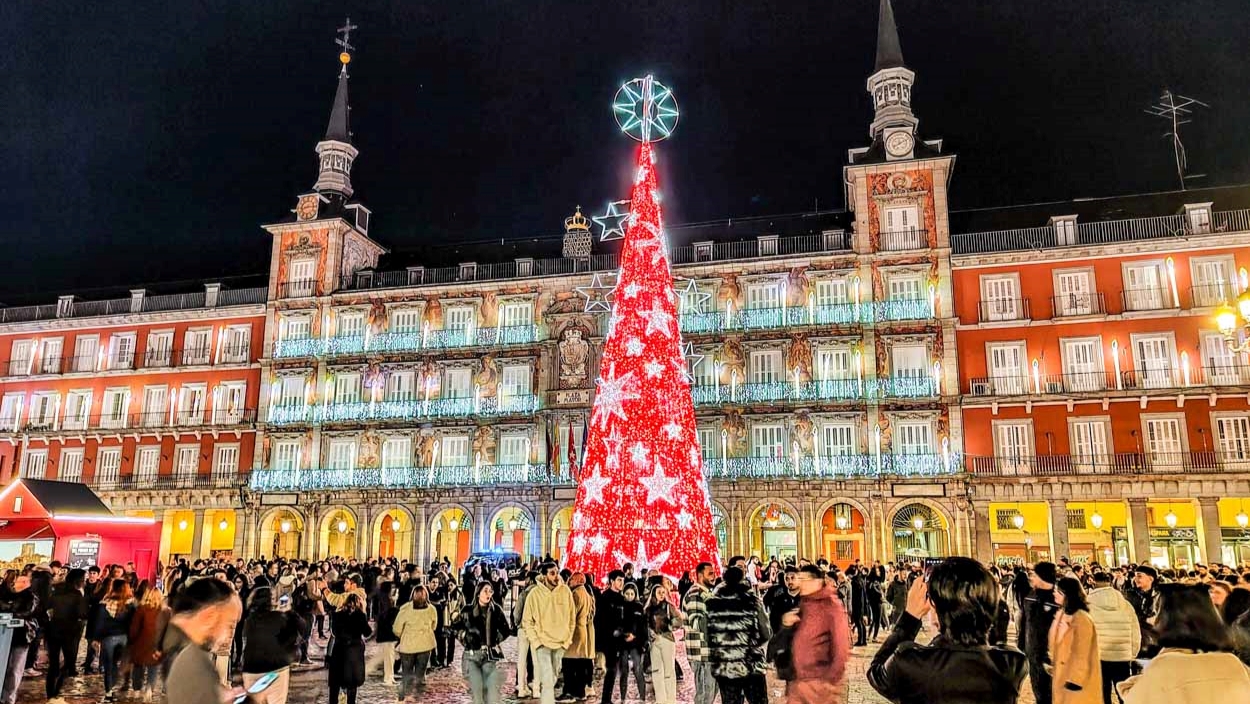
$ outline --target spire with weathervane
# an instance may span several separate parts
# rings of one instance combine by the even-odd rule
[[[911,111],[911,92],[916,74],[905,66],[893,11],[890,0],[880,0],[877,50],[874,72],[867,81],[867,89],[873,99],[875,114],[870,127],[870,135],[874,141],[885,140],[889,153],[896,158],[904,153],[903,144],[909,145],[905,152],[910,156],[910,145],[914,143],[918,121]],[[905,133],[906,137],[893,137],[893,149],[889,149],[891,138],[895,133]]]
[[[342,48],[339,57],[341,65],[337,88],[325,136],[316,146],[320,164],[320,171],[314,189],[323,195],[338,194],[344,199],[350,198],[353,192],[350,180],[351,167],[358,151],[351,143],[351,133],[349,127],[350,108],[348,101],[348,66],[352,57],[350,52],[355,48],[349,42],[351,32],[357,28],[348,18],[344,26],[336,30],[343,38],[334,40]]]

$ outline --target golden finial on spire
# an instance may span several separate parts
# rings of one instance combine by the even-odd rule
[[[350,17],[347,17],[343,27],[337,29],[337,33],[343,35],[342,39],[336,39],[334,42],[342,48],[339,59],[345,68],[352,58],[350,53],[355,47],[349,43],[350,33],[358,27],[350,22]]]
[[[579,231],[590,231],[590,225],[588,219],[581,214],[580,205],[577,206],[575,214],[565,220],[565,224],[566,232]]]

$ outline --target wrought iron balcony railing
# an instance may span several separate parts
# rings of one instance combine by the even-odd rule
[[[1057,318],[1106,314],[1106,310],[1103,293],[1099,292],[1092,292],[1088,293],[1072,293],[1051,297],[1052,311],[1052,317]]]
[[[249,488],[254,491],[307,491],[360,488],[414,488],[448,486],[472,486],[554,484],[572,484],[572,479],[566,474],[553,476],[543,464],[511,464],[507,465],[469,465],[422,467],[334,469],[324,468],[292,470],[262,469],[253,471],[248,481]]]
[[[815,456],[800,455],[796,457],[764,456],[733,458],[704,458],[705,475],[710,479],[807,479],[873,477],[886,475],[899,476],[939,476],[962,472],[962,459],[958,453],[943,454],[862,454]]]
[[[1194,451],[1161,453],[1142,452],[1126,453],[1100,453],[1068,455],[972,456],[965,457],[970,474],[978,476],[1056,476],[1079,475],[1130,475],[1160,473],[1209,473],[1250,471],[1250,453],[1226,453],[1218,451]]]
[[[1176,308],[1177,304],[1173,297],[1171,290],[1165,287],[1145,287],[1125,289],[1121,292],[1123,311],[1128,312],[1162,310]]]
[[[476,347],[485,347],[534,343],[542,339],[539,327],[532,325],[520,325],[486,328],[391,332],[368,336],[340,336],[325,338],[304,338],[278,341],[274,343],[273,357],[280,358],[336,356],[380,352],[411,352]]]
[[[253,425],[257,416],[255,409],[230,409],[187,411],[176,409],[172,415],[167,410],[118,414],[101,414],[70,416],[52,416],[26,417],[19,421],[12,417],[0,417],[0,434],[24,432],[33,433],[92,433],[122,430],[177,430],[182,431],[198,428],[220,428]]]
[[[231,488],[243,485],[247,478],[236,473],[224,474],[200,474],[130,474],[110,476],[97,475],[87,482],[93,488],[103,491],[138,490],[189,488],[203,489],[216,488]]]
[[[1167,367],[1121,370],[1118,384],[1115,372],[1096,371],[1038,375],[1011,375],[971,378],[966,392],[972,396],[1013,396],[1108,392],[1112,391],[1171,390],[1203,387],[1245,385],[1250,383],[1250,366],[1244,365],[1219,366]]]
[[[270,425],[296,425],[365,422],[396,420],[400,421],[452,417],[497,416],[533,414],[540,407],[537,395],[512,395],[514,396],[479,398],[432,398],[427,401],[421,400],[334,403],[311,405],[277,405],[270,408],[266,422]]]
[[[952,250],[955,255],[988,252],[1049,249],[1059,247],[1113,244],[1127,242],[1213,235],[1229,232],[1242,232],[1250,230],[1250,210],[1212,212],[1210,222],[1196,225],[1184,214],[1155,217],[1076,223],[1074,229],[1064,230],[1054,226],[955,234],[951,236]]]
[[[981,301],[979,307],[979,322],[984,323],[991,322],[1022,321],[1031,319],[1029,299],[1001,298]]]
[[[928,231],[924,229],[903,229],[905,230],[886,231],[880,233],[880,251],[902,251],[920,249],[924,249],[929,246]]]

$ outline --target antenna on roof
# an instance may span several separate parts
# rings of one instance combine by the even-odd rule
[[[1210,108],[1208,104],[1197,99],[1172,93],[1169,89],[1165,89],[1158,101],[1145,110],[1146,113],[1163,119],[1170,123],[1170,131],[1165,133],[1163,137],[1172,139],[1178,179],[1182,190],[1186,189],[1186,179],[1202,178],[1206,174],[1185,174],[1188,168],[1187,155],[1179,133],[1180,126],[1191,122],[1195,106]]]

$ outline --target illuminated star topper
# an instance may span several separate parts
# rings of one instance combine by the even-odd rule
[[[642,78],[633,79],[620,87],[613,100],[613,112],[622,131],[633,139],[644,143],[658,141],[668,138],[676,126],[679,116],[678,106],[671,90],[649,75]]]
[[[592,217],[593,221],[602,228],[600,241],[605,242],[624,238],[625,234],[623,225],[630,217],[629,208],[630,204],[629,200],[609,202],[605,213],[601,216]]]

